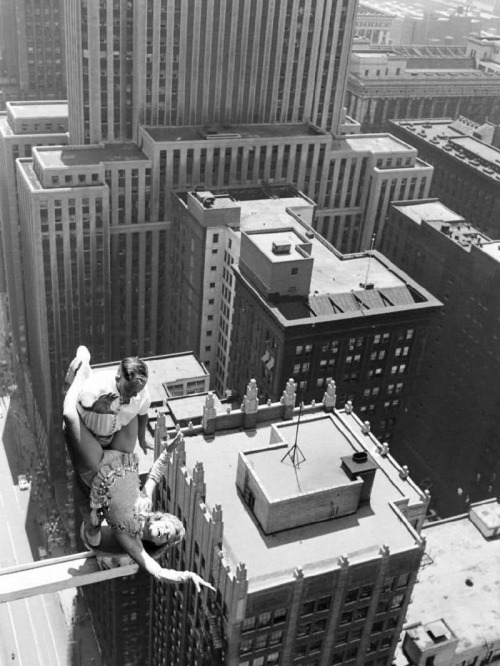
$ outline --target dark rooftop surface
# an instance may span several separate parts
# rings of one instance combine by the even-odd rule
[[[180,140],[185,141],[205,141],[209,142],[214,139],[222,140],[222,139],[283,137],[318,136],[326,135],[326,133],[302,122],[301,124],[270,124],[215,126],[208,128],[204,126],[166,127],[144,127],[144,129],[155,142],[168,142]]]

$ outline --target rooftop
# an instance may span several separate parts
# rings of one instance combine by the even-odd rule
[[[500,150],[477,138],[472,134],[480,132],[482,136],[486,136],[484,128],[464,118],[454,121],[448,118],[438,119],[439,120],[426,119],[406,121],[391,120],[390,122],[406,131],[415,135],[420,140],[431,144],[449,154],[453,158],[495,180],[500,180]]]
[[[169,398],[168,403],[168,408],[169,412],[172,416],[174,423],[193,421],[199,420],[203,415],[204,407],[206,403],[206,399],[207,393],[199,393],[193,395]],[[217,396],[213,394],[215,413],[220,414],[226,412],[226,405],[223,405]]]
[[[385,153],[394,153],[403,152],[414,153],[415,149],[401,140],[389,134],[358,134],[343,137],[344,142],[351,150],[360,152]]]
[[[277,137],[328,136],[326,132],[306,123],[295,124],[240,124],[214,126],[208,127],[204,126],[166,127],[143,127],[144,131],[156,142],[168,142],[180,140],[185,141],[208,141],[216,139],[262,138]]]
[[[378,252],[341,255],[311,229],[314,207],[308,199],[299,194],[272,199],[257,189],[253,195],[259,198],[238,200],[238,189],[228,188],[227,193],[228,206],[237,204],[240,208],[240,230],[245,232],[274,231],[278,233],[251,235],[252,240],[275,261],[291,261],[292,255],[288,254],[282,257],[272,252],[273,239],[277,238],[281,229],[286,229],[285,234],[291,245],[295,248],[297,233],[312,245],[311,256],[314,262],[308,298],[288,300],[272,306],[287,320],[309,319],[323,316],[329,317],[355,313],[366,315],[370,311],[379,311],[396,306],[415,306],[418,302],[438,306],[438,301],[399,270]],[[369,289],[363,288],[366,282]]]
[[[427,525],[421,533],[427,539],[426,552],[424,556],[407,614],[408,626],[418,622],[423,624],[442,619],[459,640],[456,657],[453,663],[460,663],[459,655],[474,647],[484,646],[500,639],[500,538],[486,540],[467,516],[460,516],[448,520]],[[396,663],[407,664],[405,658],[400,654]],[[498,521],[498,504],[494,502],[497,508],[497,525]]]
[[[307,460],[294,470],[288,457],[282,464],[276,455],[269,463],[270,469],[258,466],[262,474],[269,475],[274,471],[274,480],[286,489],[328,482],[338,475],[342,456],[354,450],[368,450],[380,467],[375,476],[370,505],[364,505],[354,514],[287,530],[267,536],[262,531],[237,492],[235,482],[239,451],[266,449],[273,440],[271,423],[261,424],[253,431],[219,431],[211,441],[205,440],[202,434],[186,437],[186,456],[188,469],[192,469],[198,461],[203,463],[206,486],[206,503],[211,510],[218,502],[222,505],[224,528],[223,548],[227,561],[235,568],[240,561],[247,565],[250,592],[256,591],[266,578],[272,577],[274,586],[292,580],[294,568],[301,566],[306,573],[326,571],[337,565],[337,558],[347,553],[352,563],[376,556],[382,545],[387,544],[392,553],[414,548],[418,540],[417,535],[394,507],[394,503],[408,496],[410,504],[422,501],[422,496],[409,478],[401,479],[393,460],[379,456],[374,440],[361,434],[359,420],[349,414],[324,414],[302,418],[298,438],[298,443]],[[292,421],[275,424],[289,442],[295,441],[296,418]]]
[[[394,208],[400,211],[417,224],[426,223],[442,233],[464,249],[469,252],[473,246],[477,246],[498,260],[500,260],[500,254],[496,256],[496,243],[492,243],[490,239],[467,222],[460,216],[449,209],[437,200],[419,203],[394,203]]]
[[[33,103],[27,102],[7,102],[7,108],[15,119],[26,119],[35,120],[38,118],[53,118],[55,119],[68,117],[68,103],[65,101],[38,101]]]
[[[103,144],[96,146],[85,146],[56,148],[49,146],[36,148],[39,160],[42,166],[49,168],[56,169],[68,167],[98,165],[102,163],[126,161],[148,161],[147,156],[133,143],[119,143],[115,144]]]

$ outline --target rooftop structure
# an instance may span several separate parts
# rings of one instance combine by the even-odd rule
[[[472,663],[475,659],[493,663],[500,654],[500,578],[498,573],[500,565],[500,506],[495,499],[471,507],[468,514],[426,526],[422,533],[426,540],[426,551],[414,590],[413,601],[409,608],[402,645],[398,650],[396,666],[421,666],[429,656],[435,655],[435,663],[451,664]]]

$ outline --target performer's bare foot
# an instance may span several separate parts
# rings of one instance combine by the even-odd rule
[[[78,371],[87,376],[90,371],[90,359],[91,357],[88,348],[82,345],[78,347],[75,357],[70,364],[65,379],[65,387],[67,390],[72,383]]]

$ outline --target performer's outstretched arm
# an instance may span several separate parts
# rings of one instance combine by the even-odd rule
[[[116,540],[135,562],[158,580],[173,583],[185,583],[192,580],[195,585],[198,592],[200,592],[202,585],[214,591],[216,590],[202,578],[193,572],[185,571],[178,571],[161,567],[159,563],[149,556],[139,538],[133,537],[126,533],[115,533]]]

